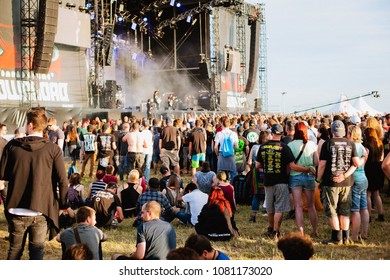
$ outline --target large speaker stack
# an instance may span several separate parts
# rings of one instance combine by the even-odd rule
[[[114,25],[110,24],[109,24],[105,27],[104,31],[103,50],[105,57],[105,65],[111,65],[113,54],[114,48],[113,37]]]
[[[251,27],[250,49],[250,56],[249,60],[248,73],[249,73],[247,82],[245,90],[246,93],[252,93],[255,85],[256,79],[256,75],[258,72],[258,68],[257,70],[259,57],[258,55],[259,51],[260,23],[259,21],[256,20],[252,22]]]
[[[210,67],[208,62],[199,62],[199,73],[200,79],[202,79],[207,80],[211,78],[210,73]]]
[[[38,20],[38,24],[36,34],[36,45],[33,60],[32,68],[35,73],[47,74],[49,70],[51,63],[53,54],[54,46],[54,40],[57,30],[58,14],[59,0],[40,0],[39,3]]]
[[[114,109],[116,108],[116,91],[117,87],[116,82],[115,80],[107,80],[106,82],[106,86],[103,94],[102,99],[100,103],[101,104],[101,108]]]

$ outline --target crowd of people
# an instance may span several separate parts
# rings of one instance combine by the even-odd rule
[[[134,219],[133,226],[137,228],[136,250],[126,255],[115,254],[112,259],[230,259],[224,253],[212,248],[210,241],[227,241],[240,235],[235,219],[238,193],[247,195],[252,201],[251,213],[248,222],[256,223],[256,216],[261,207],[269,222],[263,236],[279,239],[278,248],[292,248],[284,256],[290,259],[301,257],[291,251],[300,244],[309,244],[304,258],[310,258],[314,253],[304,225],[304,211],[308,212],[312,237],[318,237],[318,209],[324,210],[331,234],[322,244],[348,244],[362,242],[369,237],[369,227],[374,206],[378,215],[374,222],[383,222],[385,218],[380,192],[390,174],[389,136],[390,114],[381,117],[338,114],[323,117],[320,113],[291,116],[260,114],[189,114],[179,117],[167,114],[163,117],[127,117],[117,120],[83,119],[64,122],[61,129],[53,117],[48,119],[43,108],[32,108],[27,112],[26,135],[19,135],[9,142],[2,137],[6,132],[6,125],[0,123],[0,188],[9,230],[9,244],[8,259],[21,259],[28,233],[29,259],[43,259],[46,233],[50,232],[49,239],[56,238],[62,245],[64,258],[80,258],[99,259],[103,257],[101,243],[109,238],[104,232],[108,228],[117,227],[125,219]],[[184,248],[176,248],[176,232],[171,222],[176,219],[195,230],[196,234],[189,236]],[[286,213],[296,221],[296,233],[287,240],[280,231]],[[238,192],[235,182],[243,176],[250,192]],[[86,176],[93,180],[87,187],[81,183]],[[192,178],[188,184],[183,184],[183,175]],[[65,159],[70,159],[71,163],[66,173]]]

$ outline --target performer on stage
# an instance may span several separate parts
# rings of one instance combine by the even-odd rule
[[[155,105],[155,103],[151,100],[153,99],[148,99],[146,106],[147,106],[147,117],[150,118],[152,117],[152,113],[154,109]]]
[[[161,99],[160,95],[158,90],[155,90],[153,94],[153,101],[158,111],[160,109]]]
[[[167,100],[168,106],[168,110],[172,110],[176,109],[174,107],[174,102],[176,98],[177,97],[173,94],[175,93],[170,93],[168,96]]]

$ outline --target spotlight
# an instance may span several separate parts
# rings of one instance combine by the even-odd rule
[[[74,8],[77,6],[75,5],[77,4],[73,3],[68,2],[67,4],[66,2],[66,7],[70,9],[70,8]]]
[[[187,23],[191,23],[192,17],[191,16],[187,16],[186,21]]]
[[[88,7],[80,6],[79,7],[79,11],[81,12],[85,12],[89,11]]]
[[[179,2],[177,2],[176,5],[177,8],[180,8],[181,7],[181,3]]]
[[[90,9],[92,8],[92,3],[87,3],[86,6],[89,10]]]
[[[121,16],[118,17],[118,21],[119,23],[123,22],[123,17]]]
[[[144,17],[143,20],[144,22],[148,22],[148,18],[146,17]]]
[[[136,23],[132,23],[131,28],[133,30],[135,30],[137,28],[137,24]]]
[[[175,2],[175,0],[171,0],[170,2],[170,6],[174,6]]]

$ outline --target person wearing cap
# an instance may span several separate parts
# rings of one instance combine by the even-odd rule
[[[161,132],[159,141],[160,157],[162,163],[165,167],[170,168],[170,166],[174,166],[174,171],[176,174],[180,174],[179,153],[180,148],[181,144],[181,140],[179,130],[173,125],[173,121],[171,117],[167,115],[166,120],[166,125]]]
[[[329,227],[332,229],[331,238],[323,241],[322,244],[348,244],[349,240],[349,232],[351,205],[352,200],[351,193],[351,187],[353,184],[353,174],[359,164],[359,157],[355,145],[351,140],[344,138],[346,134],[344,122],[336,120],[331,123],[331,129],[333,137],[325,142],[322,146],[320,154],[320,160],[318,168],[316,182],[322,185],[323,198],[323,202],[325,213],[328,219]]]
[[[110,182],[105,190],[99,190],[96,194],[92,199],[92,207],[96,212],[96,227],[108,227],[115,226],[123,221],[124,217],[121,202],[117,194],[117,189],[118,187],[116,183]]]
[[[356,115],[352,115],[350,118],[350,120],[351,124],[356,125],[360,125],[361,121],[361,118],[360,117]]]
[[[294,163],[294,157],[289,147],[280,140],[283,134],[283,127],[279,124],[272,124],[271,131],[272,139],[261,145],[257,154],[255,166],[257,169],[262,168],[264,173],[264,179],[266,206],[268,219],[268,227],[265,235],[272,238],[280,236],[280,227],[282,223],[283,213],[290,211],[289,178],[289,172],[288,168],[301,172],[305,172],[307,169]]]

